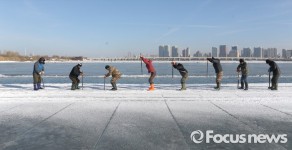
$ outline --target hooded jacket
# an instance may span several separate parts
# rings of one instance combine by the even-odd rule
[[[215,59],[213,56],[211,59],[207,59],[212,63],[213,63],[213,66],[215,70],[215,73],[219,73],[219,72],[223,71],[221,64],[219,59]]]
[[[104,76],[109,77],[111,75],[113,76],[111,77],[120,76],[121,76],[121,74],[118,69],[113,66],[110,66],[108,70],[110,71]]]
[[[185,76],[188,72],[184,67],[183,65],[179,63],[175,63],[174,65],[173,63],[173,67],[179,71],[182,76]]]
[[[248,74],[248,70],[247,63],[245,62],[241,63],[240,63],[237,68],[238,72],[240,70],[242,73],[242,75],[247,75]]]
[[[270,67],[269,70],[269,72],[273,72],[273,75],[280,75],[281,72],[279,67],[278,66],[274,61],[267,59],[266,62]]]
[[[71,71],[69,76],[73,77],[77,77],[81,74],[80,67],[79,68],[77,64],[76,66],[73,67]]]
[[[148,73],[150,73],[153,72],[151,73],[155,72],[155,68],[153,67],[152,60],[147,59],[143,57],[140,57],[142,60],[146,65],[146,67],[148,71]]]

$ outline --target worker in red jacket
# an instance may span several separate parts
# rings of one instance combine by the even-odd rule
[[[146,67],[148,71],[148,73],[151,73],[149,80],[149,82],[150,86],[148,90],[151,91],[155,90],[154,89],[154,81],[153,81],[156,75],[156,71],[154,67],[153,68],[152,60],[147,59],[142,56],[140,56],[140,58],[146,65]]]

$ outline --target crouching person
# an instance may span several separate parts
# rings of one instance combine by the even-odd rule
[[[272,87],[269,87],[269,89],[274,90],[278,90],[278,80],[280,76],[281,72],[279,67],[278,67],[277,63],[269,59],[267,59],[266,61],[266,65],[267,63],[270,67],[268,71],[269,73],[272,72],[273,74],[273,76],[271,80],[272,84]]]
[[[181,90],[186,90],[186,84],[185,86],[186,81],[188,78],[188,72],[181,63],[177,63],[174,61],[171,62],[171,63],[173,67],[174,68],[178,70],[182,77],[181,80],[181,89],[179,90],[183,91]]]
[[[38,61],[34,63],[33,76],[33,82],[34,90],[44,89],[43,88],[42,86],[41,88],[42,77],[40,76],[44,74],[44,70],[45,58],[43,57],[41,57]]]
[[[105,69],[109,71],[107,74],[105,74],[104,78],[109,77],[111,75],[112,77],[111,82],[110,80],[112,87],[111,91],[112,90],[115,91],[117,90],[117,86],[116,84],[117,80],[118,80],[120,79],[122,74],[120,73],[118,69],[113,66],[106,65],[105,68]]]
[[[82,64],[80,63],[78,64],[72,68],[71,72],[70,73],[69,78],[70,78],[72,82],[71,89],[72,90],[80,89],[79,86],[80,80],[78,78],[79,75],[82,75],[83,77],[83,72],[80,71],[80,69],[82,66]]]

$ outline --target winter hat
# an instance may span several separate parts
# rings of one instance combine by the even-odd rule
[[[244,59],[239,59],[239,62],[242,62],[240,63],[244,62]]]
[[[81,67],[82,65],[82,63],[79,63],[76,65]]]
[[[268,64],[272,61],[268,59],[266,61],[267,65]]]
[[[45,59],[46,58],[43,57],[39,58],[39,63],[45,64]]]
[[[106,64],[105,69],[107,69],[111,66],[107,65]]]

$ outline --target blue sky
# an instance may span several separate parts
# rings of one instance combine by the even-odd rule
[[[277,47],[281,52],[281,48],[292,49],[292,0],[0,0],[0,50],[14,50],[24,54],[25,48],[28,53],[54,55],[52,54],[71,56],[105,57],[126,56],[128,52],[148,54],[158,54],[158,45],[176,45],[181,49],[189,47],[192,53],[198,50],[205,52],[210,52],[212,46],[219,47],[219,45],[226,44],[229,48],[236,44],[239,48],[256,46],[267,47]]]

